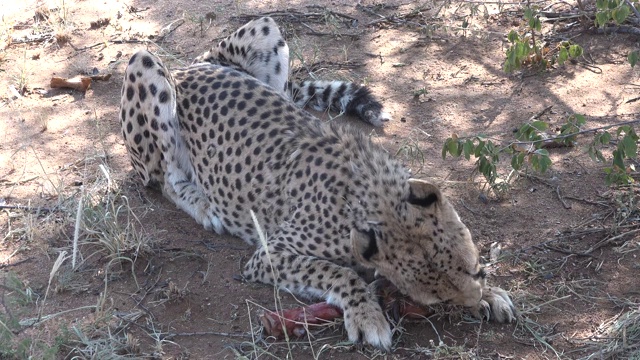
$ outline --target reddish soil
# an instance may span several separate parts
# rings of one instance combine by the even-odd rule
[[[26,318],[78,309],[32,327],[15,330],[8,343],[15,345],[29,338],[34,346],[14,356],[65,358],[78,355],[73,326],[82,327],[91,339],[131,337],[124,352],[155,358],[223,359],[244,356],[252,358],[375,358],[376,350],[349,345],[340,323],[306,339],[276,342],[260,339],[258,314],[263,309],[299,307],[298,300],[286,293],[240,280],[241,268],[254,249],[237,238],[208,233],[158,193],[142,187],[131,168],[120,134],[118,119],[121,78],[130,55],[144,47],[163,56],[169,67],[184,65],[245,22],[234,17],[277,10],[305,13],[323,12],[308,1],[241,2],[145,1],[56,1],[49,19],[65,17],[66,27],[53,20],[34,20],[38,1],[3,3],[3,22],[0,26],[0,187],[0,234],[1,320]],[[371,9],[381,15],[406,14],[422,5],[423,15],[403,24],[380,22],[379,17],[346,1],[326,2],[327,9],[358,19],[345,22],[339,16],[323,20],[277,17],[292,49],[309,64],[321,61],[363,64],[347,70],[328,65],[313,74],[321,78],[348,79],[367,84],[384,103],[393,120],[380,130],[343,116],[330,121],[351,121],[411,167],[416,177],[432,180],[443,188],[470,229],[487,262],[492,242],[502,246],[501,259],[488,267],[491,283],[509,290],[524,319],[518,324],[479,323],[457,308],[439,308],[429,320],[402,323],[403,329],[394,339],[394,351],[386,358],[464,358],[517,359],[578,358],[596,352],[584,342],[599,333],[597,327],[639,303],[638,237],[628,236],[581,255],[607,236],[600,228],[623,223],[624,208],[637,219],[637,207],[628,197],[636,191],[614,191],[604,182],[603,164],[592,162],[586,154],[587,136],[572,148],[550,149],[553,167],[544,174],[520,178],[501,197],[486,191],[482,177],[473,173],[473,161],[441,157],[442,144],[453,133],[463,136],[483,133],[504,143],[513,136],[512,131],[546,107],[554,106],[539,118],[559,127],[571,113],[586,114],[589,129],[638,117],[637,87],[639,73],[626,62],[627,53],[639,46],[631,35],[602,35],[574,32],[573,42],[583,45],[586,56],[577,62],[545,71],[510,75],[502,71],[509,30],[523,28],[521,7],[508,5],[501,10],[491,4],[469,19],[473,32],[458,30],[472,3],[456,3],[442,9],[437,24],[451,26],[428,33],[412,24],[433,15],[442,4],[393,1]],[[155,243],[152,251],[138,255],[132,274],[130,261],[109,261],[98,245],[81,247],[81,266],[73,272],[67,259],[44,300],[54,262],[61,251],[71,252],[78,196],[106,186],[100,164],[110,170],[111,188],[118,187],[142,225],[130,220]],[[49,87],[52,76],[71,78],[94,69],[114,75],[108,81],[94,81],[87,93]],[[16,278],[40,297],[37,303],[20,304],[10,280]],[[20,44],[35,29],[57,32],[58,36]],[[58,335],[65,339],[57,352],[44,354]],[[6,207],[18,205],[51,209],[38,212]],[[105,301],[98,311],[79,308],[96,304],[99,298]],[[107,17],[109,24],[92,29],[91,23]],[[508,173],[506,157],[499,167],[501,174]]]

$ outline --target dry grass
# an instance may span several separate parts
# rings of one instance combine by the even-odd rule
[[[631,304],[633,309],[628,311],[624,311],[600,324],[594,334],[588,339],[580,341],[583,345],[581,346],[580,351],[589,355],[580,357],[581,360],[604,359],[640,359],[640,304]]]

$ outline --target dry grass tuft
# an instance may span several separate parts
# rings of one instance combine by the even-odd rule
[[[635,309],[623,312],[601,324],[598,328],[593,336],[584,342],[586,344],[580,349],[590,354],[579,359],[586,360],[596,359],[600,360],[617,359],[640,359],[640,304],[635,304]]]

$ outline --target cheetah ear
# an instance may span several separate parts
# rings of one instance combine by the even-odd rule
[[[408,199],[407,198],[408,203],[421,207],[428,207],[435,203],[439,203],[441,201],[442,197],[440,190],[434,185],[426,181],[417,179],[409,179],[408,183],[410,187],[410,193]]]
[[[352,229],[350,235],[353,254],[360,263],[365,266],[373,266],[377,261],[380,256],[377,240],[377,237],[374,230],[363,231],[356,229]]]

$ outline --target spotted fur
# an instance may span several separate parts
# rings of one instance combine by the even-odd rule
[[[296,293],[321,297],[343,309],[347,333],[350,341],[367,343],[388,350],[391,346],[391,330],[373,291],[353,268],[363,266],[374,270],[416,301],[425,304],[448,302],[470,307],[474,313],[504,322],[515,319],[515,310],[507,293],[500,288],[487,286],[477,250],[469,232],[446,197],[432,183],[411,178],[408,170],[365,135],[339,122],[321,122],[297,106],[280,92],[255,76],[224,66],[205,63],[170,72],[157,57],[146,51],[140,51],[131,57],[124,76],[120,117],[125,143],[133,165],[145,185],[156,185],[175,203],[207,228],[237,236],[258,247],[242,272],[247,280],[275,285]],[[259,240],[250,211],[255,213],[268,238],[265,246]]]

